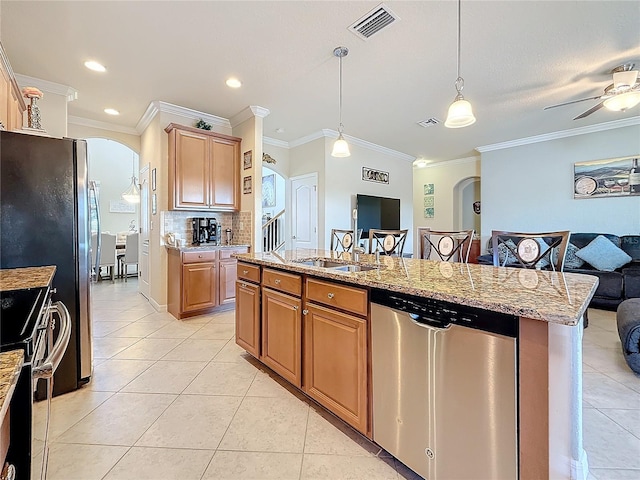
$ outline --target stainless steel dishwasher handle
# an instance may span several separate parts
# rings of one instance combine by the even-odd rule
[[[446,331],[450,329],[452,325],[450,322],[446,327],[438,327],[416,321],[411,314],[409,314],[407,315],[412,323],[418,326],[429,330],[440,331]]]
[[[63,303],[58,301],[52,304],[49,310],[52,313],[57,313],[60,319],[60,331],[57,339],[48,357],[44,360],[42,364],[34,368],[32,372],[34,379],[45,378],[51,378],[59,365],[66,350],[70,339],[71,329],[71,320],[70,315],[66,307]]]

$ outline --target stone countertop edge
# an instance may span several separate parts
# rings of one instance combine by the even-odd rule
[[[0,423],[4,418],[9,406],[12,395],[18,380],[23,363],[24,355],[24,351],[20,349],[0,353]]]
[[[590,275],[455,263],[381,256],[379,269],[357,272],[346,272],[295,263],[305,259],[326,258],[350,263],[375,264],[375,255],[360,254],[358,262],[349,254],[318,250],[285,251],[281,254],[267,253],[249,253],[233,255],[240,261],[266,266],[367,287],[379,288],[527,318],[570,326],[578,325],[598,285],[598,278]]]
[[[197,245],[199,246],[191,245],[181,246],[179,247],[166,244],[165,243],[165,247],[169,250],[173,250],[181,252],[196,251],[201,251],[216,250],[237,248],[241,248],[243,247],[248,248],[251,246],[247,244],[218,245]]]
[[[7,269],[0,269],[0,291],[7,291],[46,287],[51,284],[54,275],[56,271],[56,266],[44,266],[42,267],[31,267]]]

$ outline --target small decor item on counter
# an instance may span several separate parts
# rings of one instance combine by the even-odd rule
[[[166,238],[165,240],[167,244],[171,246],[175,246],[176,242],[176,237],[174,233],[170,232],[166,234]]]
[[[40,112],[39,107],[36,102],[43,97],[43,93],[39,89],[35,87],[25,87],[22,89],[23,97],[29,99],[31,103],[27,106],[28,120],[28,127],[37,130],[42,130]]]
[[[232,231],[229,227],[225,230],[226,244],[229,245],[231,244],[233,235],[232,236]]]
[[[212,130],[212,125],[208,123],[207,123],[202,119],[200,119],[195,125],[195,127],[200,129],[207,130]]]

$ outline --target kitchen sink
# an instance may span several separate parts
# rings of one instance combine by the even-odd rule
[[[355,272],[366,271],[380,268],[379,266],[363,264],[359,264],[343,262],[333,261],[332,260],[319,258],[320,259],[306,259],[293,261],[296,263],[303,265],[312,266],[334,270],[349,272]]]

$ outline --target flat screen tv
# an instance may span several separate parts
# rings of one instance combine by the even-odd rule
[[[357,194],[357,227],[363,229],[362,238],[368,238],[370,229],[400,230],[400,200],[391,198],[363,195]]]

